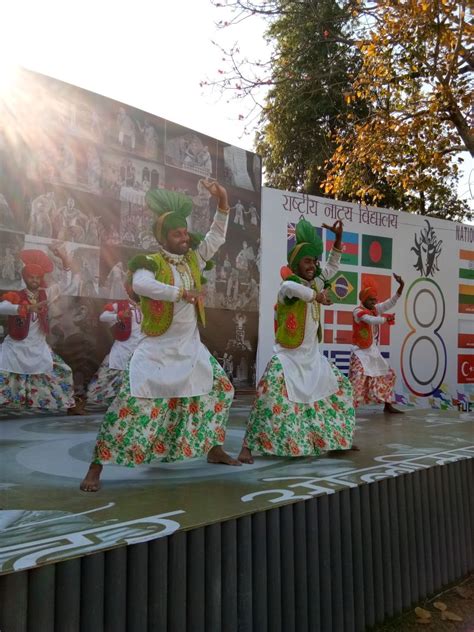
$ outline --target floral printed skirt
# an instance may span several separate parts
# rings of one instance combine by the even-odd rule
[[[88,404],[103,404],[110,405],[117,395],[122,385],[125,371],[113,369],[108,366],[109,356],[106,356],[103,361],[98,370],[93,377],[87,388],[87,392],[86,399]]]
[[[35,408],[47,411],[59,411],[75,406],[72,370],[59,355],[53,353],[53,371],[49,374],[19,374],[0,370],[0,405],[18,409],[24,408],[28,409]]]
[[[272,357],[257,387],[257,397],[249,418],[244,445],[254,452],[265,455],[290,456],[316,456],[327,450],[344,450],[352,448],[352,439],[355,426],[355,412],[353,407],[352,390],[349,380],[334,366],[332,368],[338,380],[339,388],[335,394],[311,404],[291,402],[288,398],[282,364],[276,355]]]
[[[117,396],[105,414],[97,438],[92,462],[104,464],[113,463],[132,467],[142,463],[148,463],[155,459],[161,459],[168,462],[205,455],[213,447],[224,443],[229,411],[232,402],[234,389],[217,361],[211,356],[210,361],[213,368],[213,388],[208,394],[194,397],[149,399],[132,397],[130,392],[129,373],[125,372],[122,386]]]
[[[396,380],[396,376],[392,368],[387,375],[375,377],[366,376],[360,359],[353,353],[351,356],[349,371],[349,378],[352,385],[354,396],[354,406],[357,407],[363,404],[392,402],[392,395]]]

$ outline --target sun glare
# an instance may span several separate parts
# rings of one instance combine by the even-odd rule
[[[18,67],[15,65],[5,61],[0,58],[0,98],[5,99],[11,91],[15,82],[17,75],[18,71]]]

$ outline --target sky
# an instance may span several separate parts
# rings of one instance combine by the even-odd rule
[[[0,81],[3,65],[14,63],[115,99],[246,149],[253,150],[253,134],[244,134],[245,120],[239,120],[239,115],[246,115],[251,105],[200,85],[203,80],[218,77],[219,69],[225,68],[220,50],[211,42],[215,40],[226,49],[236,42],[253,58],[268,54],[263,35],[265,23],[253,17],[236,27],[217,29],[216,21],[231,19],[228,10],[214,7],[209,0],[128,0],[84,0],[72,2],[65,0],[2,0],[2,34],[0,40]],[[467,154],[459,189],[461,195],[469,195],[474,209],[474,160]]]

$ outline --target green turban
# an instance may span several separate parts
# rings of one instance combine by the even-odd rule
[[[288,265],[295,273],[301,259],[305,257],[319,258],[323,251],[323,244],[322,240],[318,235],[315,227],[309,222],[302,217],[297,224],[295,229],[296,243],[294,247],[288,254]]]
[[[187,218],[192,211],[193,204],[191,199],[185,194],[164,189],[156,189],[148,191],[146,195],[146,202],[151,211],[157,215],[157,219],[154,226],[154,230],[157,240],[161,243],[166,240],[169,230],[180,228],[187,228]]]

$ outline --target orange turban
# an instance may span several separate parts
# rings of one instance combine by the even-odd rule
[[[53,271],[54,267],[53,263],[49,257],[43,251],[33,249],[29,250],[23,250],[18,254],[24,265],[22,272],[23,278],[27,275],[44,276],[45,274]]]
[[[361,290],[359,294],[359,298],[363,304],[367,299],[372,298],[377,299],[377,290],[375,287],[371,286],[366,286]]]

